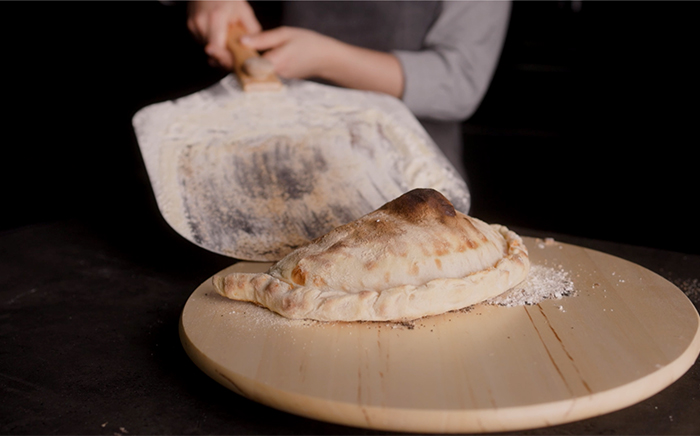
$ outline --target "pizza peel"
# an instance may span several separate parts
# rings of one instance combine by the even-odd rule
[[[689,299],[670,282],[641,266],[604,253],[567,244],[542,244],[525,237],[533,265],[556,267],[569,272],[578,295],[542,302],[536,305],[508,307],[478,304],[471,309],[420,319],[409,325],[382,322],[332,323],[286,319],[254,304],[229,300],[216,294],[209,279],[193,292],[182,312],[179,333],[185,350],[198,367],[222,385],[247,398],[284,411],[337,424],[402,432],[474,433],[522,430],[571,422],[618,410],[646,399],[673,383],[693,365],[700,351],[700,317]],[[230,267],[228,271],[262,272],[270,264],[241,262]]]
[[[139,110],[133,118],[133,126],[160,212],[168,224],[188,240],[208,250],[238,259],[253,260],[277,260],[299,245],[372,211],[413,188],[433,188],[443,193],[462,212],[468,212],[470,200],[466,184],[401,100],[379,93],[344,89],[301,80],[280,81],[274,74],[253,78],[244,68],[245,61],[259,54],[238,43],[239,29],[232,28],[228,47],[236,55],[235,72],[207,89],[175,100],[158,103]]]

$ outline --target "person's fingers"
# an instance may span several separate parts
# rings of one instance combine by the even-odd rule
[[[228,69],[232,69],[234,61],[231,53],[225,48],[219,46],[215,46],[211,44],[207,44],[205,47],[205,53],[209,56],[217,61],[218,65]]]
[[[216,46],[223,47],[226,45],[226,38],[228,31],[228,27],[229,17],[224,14],[212,14],[210,17],[207,38],[208,43]]]
[[[284,60],[285,56],[283,48],[279,48],[275,49],[271,49],[260,55],[270,62],[276,70],[282,62]]]
[[[282,46],[269,50],[260,55],[271,63],[276,74],[283,78],[305,78],[301,71],[299,71],[300,66],[295,62],[296,58],[294,54],[294,50],[287,45],[282,45]]]
[[[193,1],[188,4],[188,12],[187,27],[196,39],[205,45],[205,53],[215,60],[215,63],[230,69],[234,64],[233,55],[227,50],[227,39],[230,24],[240,23],[248,33],[258,33],[262,29],[256,17],[253,8],[245,1],[239,0],[225,2],[221,1]]]
[[[198,3],[193,1],[188,3],[187,8],[187,19],[186,24],[188,29],[195,38],[196,40],[201,41],[202,37],[201,32],[200,32],[195,19],[197,16],[197,7]]]
[[[249,47],[259,51],[268,50],[282,45],[290,40],[293,29],[284,26],[252,35],[247,35],[241,38],[241,42]]]
[[[225,14],[214,14],[210,17],[209,24],[209,31],[207,37],[208,42],[205,48],[205,52],[216,59],[221,65],[227,68],[233,68],[233,58],[231,54],[227,49],[227,39],[229,24],[229,17]]]
[[[190,32],[195,38],[197,41],[201,40],[201,35],[198,30],[193,18],[188,18],[187,23],[187,27]]]
[[[203,14],[199,14],[188,18],[187,22],[187,26],[190,31],[197,41],[201,43],[205,43],[208,30],[208,17]]]

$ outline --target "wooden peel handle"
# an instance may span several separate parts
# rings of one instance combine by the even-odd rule
[[[233,56],[234,60],[234,71],[238,78],[244,91],[275,91],[279,90],[283,87],[281,82],[278,77],[274,74],[272,65],[262,59],[257,51],[240,43],[240,38],[247,33],[241,24],[230,24],[227,41],[227,47]],[[253,75],[250,74],[250,60],[257,60],[257,71],[253,71]],[[259,66],[264,64],[265,68]]]
[[[229,29],[227,41],[227,47],[233,56],[234,58],[234,69],[237,73],[243,69],[243,65],[246,60],[253,57],[259,57],[259,53],[255,50],[242,44],[239,39],[247,33],[244,27],[239,23],[229,25]]]

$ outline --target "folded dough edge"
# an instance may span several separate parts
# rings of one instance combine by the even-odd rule
[[[434,279],[420,285],[401,285],[379,291],[365,290],[353,293],[315,287],[294,285],[278,279],[267,273],[235,273],[214,276],[213,283],[218,293],[230,299],[257,303],[289,319],[311,319],[321,321],[406,321],[460,309],[485,301],[511,289],[527,277],[530,265],[527,249],[519,235],[498,223],[489,225],[504,238],[507,244],[506,255],[489,268],[472,273],[464,277]]]

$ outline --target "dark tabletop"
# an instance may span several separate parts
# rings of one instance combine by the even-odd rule
[[[376,432],[319,422],[281,412],[242,398],[208,378],[186,357],[178,337],[178,319],[185,302],[197,286],[233,260],[205,251],[183,239],[158,218],[133,217],[116,220],[70,220],[32,225],[0,232],[0,317],[0,387],[3,399],[0,403],[0,433],[9,434],[370,434]],[[660,393],[636,405],[607,415],[565,425],[522,432],[526,434],[700,434],[700,368],[696,363],[684,376]],[[524,235],[544,236],[609,253],[644,266],[673,282],[699,307],[700,256],[516,228]]]

